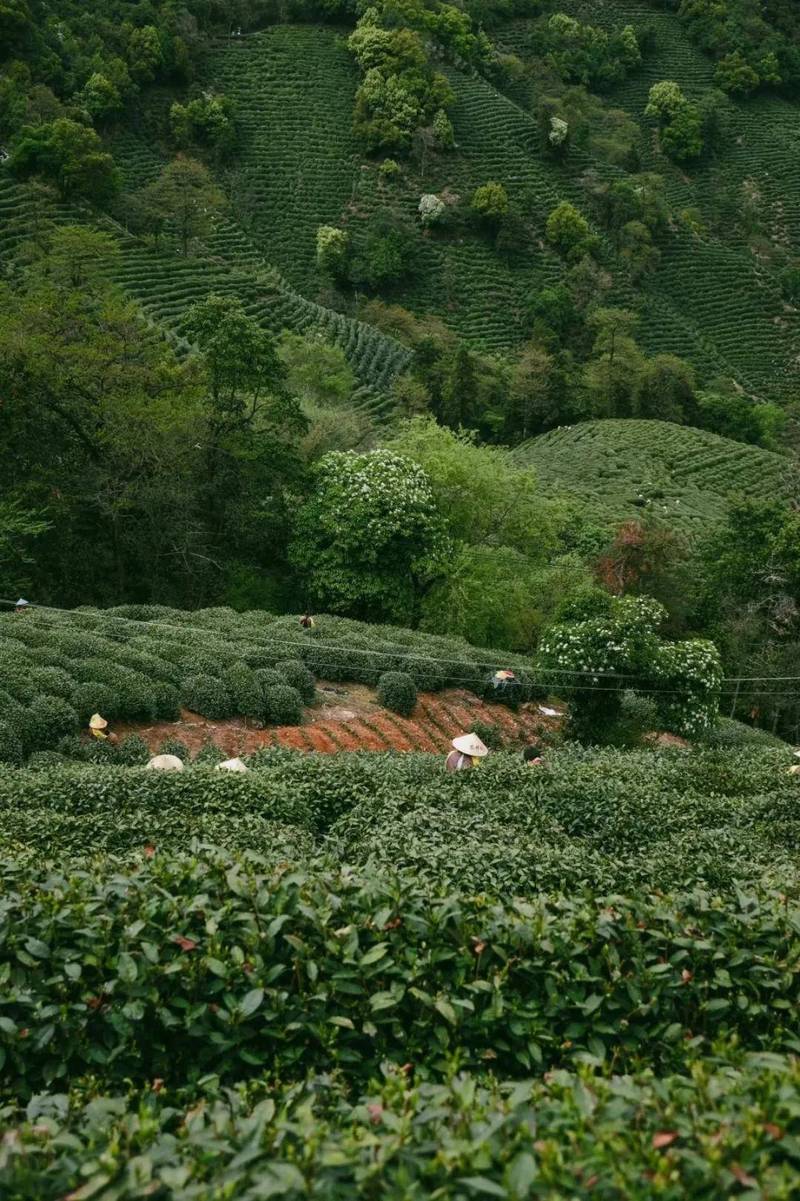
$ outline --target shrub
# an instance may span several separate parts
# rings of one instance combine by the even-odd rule
[[[214,766],[218,763],[224,761],[226,757],[225,753],[213,742],[207,742],[202,747],[195,757],[194,763],[198,766]]]
[[[301,660],[282,660],[276,664],[276,672],[280,673],[283,682],[296,689],[300,694],[305,704],[309,704],[314,701],[316,693],[316,683],[313,675]]]
[[[55,750],[43,750],[34,752],[28,757],[25,765],[26,769],[34,771],[41,770],[47,770],[61,765],[66,762],[65,757]]]
[[[413,678],[405,672],[390,671],[382,673],[378,681],[377,694],[380,704],[391,711],[408,718],[416,707],[417,693]]]
[[[158,754],[164,754],[173,755],[180,759],[185,763],[189,763],[191,756],[187,744],[177,737],[170,737],[161,742],[158,749]]]
[[[491,750],[497,751],[502,749],[504,742],[502,731],[498,725],[485,722],[479,720],[472,723],[472,730],[485,745],[485,746]]]
[[[509,199],[508,194],[504,186],[498,182],[490,181],[476,189],[471,200],[471,207],[474,213],[480,220],[489,224],[495,225],[509,212]]]
[[[263,697],[260,685],[252,670],[244,662],[236,662],[224,670],[222,679],[230,697],[235,713],[244,717],[259,720],[263,718]]]
[[[232,704],[224,683],[213,676],[199,674],[185,678],[182,687],[182,700],[185,707],[194,712],[211,719],[221,719],[231,716]]]
[[[303,702],[301,694],[295,688],[288,685],[276,685],[265,689],[264,697],[267,720],[276,725],[300,725],[303,715]]]
[[[0,721],[0,763],[20,763],[23,756],[23,748],[21,739],[7,721]]]
[[[29,750],[51,747],[63,736],[77,731],[79,727],[79,719],[76,709],[61,698],[46,696],[40,696],[32,702],[27,711],[26,728],[22,739]]]
[[[140,765],[146,763],[150,756],[149,748],[142,737],[136,734],[131,734],[120,740],[119,744],[114,749],[114,761],[119,764],[133,766]]]
[[[94,713],[99,713],[108,719],[112,719],[119,714],[118,700],[111,688],[102,684],[81,683],[74,686],[71,696],[71,702],[78,714],[81,725],[86,725]]]
[[[268,688],[280,685],[286,682],[284,676],[276,668],[262,668],[260,667],[255,669],[253,674],[259,685],[263,696],[264,691]]]

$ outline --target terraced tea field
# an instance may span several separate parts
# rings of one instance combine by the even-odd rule
[[[702,431],[655,421],[635,420],[605,420],[559,428],[528,442],[515,452],[519,462],[534,466],[544,484],[576,496],[590,504],[598,518],[612,524],[650,514],[689,536],[701,535],[711,525],[724,520],[731,497],[769,498],[776,496],[797,496],[800,476],[790,459]]]

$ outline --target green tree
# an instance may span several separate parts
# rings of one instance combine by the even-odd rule
[[[216,218],[226,206],[225,196],[213,180],[207,168],[199,162],[179,154],[173,161],[165,166],[156,181],[144,190],[144,200],[148,210],[157,221],[162,221],[173,228],[184,256],[188,257],[192,243],[207,236],[212,231]]]
[[[749,95],[757,89],[761,82],[759,74],[747,61],[740,50],[735,50],[723,58],[718,63],[715,74],[714,83],[724,92],[731,95]]]
[[[615,308],[600,308],[593,313],[589,323],[595,332],[593,356],[584,371],[584,383],[590,398],[595,415],[603,417],[629,417],[637,414],[640,384],[645,367],[645,359],[632,336],[639,318],[632,311]]]
[[[700,111],[696,105],[686,103],[661,130],[661,147],[666,154],[677,162],[684,162],[700,157],[703,151],[702,118]]]
[[[35,175],[54,181],[64,199],[82,197],[99,206],[109,203],[119,189],[119,176],[111,155],[105,152],[97,132],[68,118],[61,117],[48,124],[26,127],[13,151],[10,161],[11,170],[24,178]]]
[[[653,357],[644,364],[640,379],[637,409],[640,416],[678,423],[693,420],[696,414],[696,378],[692,366],[675,355],[662,354]]]
[[[317,228],[316,239],[316,256],[319,269],[339,281],[346,279],[349,263],[350,247],[349,236],[346,231],[332,226],[322,225]]]
[[[324,609],[372,620],[418,624],[423,597],[442,570],[449,550],[427,474],[413,461],[385,449],[361,455],[352,452],[327,454],[313,469],[311,495],[295,515],[289,558],[301,574],[310,596]]]
[[[340,347],[332,345],[318,336],[304,337],[286,330],[281,336],[278,347],[278,354],[287,371],[287,385],[290,392],[301,400],[322,407],[342,408],[348,405],[356,385],[355,375]]]
[[[90,77],[84,86],[79,98],[81,105],[90,115],[95,122],[102,122],[122,109],[122,99],[116,86],[103,74],[95,72]]]
[[[494,226],[509,212],[509,199],[507,191],[503,185],[494,181],[490,181],[476,189],[471,200],[471,210],[481,221]]]
[[[579,211],[571,203],[564,201],[551,211],[546,222],[546,235],[549,241],[570,259],[575,260],[584,254],[591,241],[589,224]]]

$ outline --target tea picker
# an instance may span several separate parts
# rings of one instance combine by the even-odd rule
[[[471,769],[478,766],[481,760],[489,753],[488,749],[474,732],[457,737],[452,740],[453,751],[449,753],[445,762],[447,772],[454,772]]]

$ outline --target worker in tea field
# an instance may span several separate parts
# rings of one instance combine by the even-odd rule
[[[30,608],[30,602],[23,598],[19,598],[15,605],[14,612],[17,614],[26,613]]]
[[[532,744],[524,748],[522,755],[523,760],[526,766],[544,766],[544,759],[542,755],[542,748],[537,744]]]
[[[112,743],[117,743],[117,736],[108,729],[108,721],[97,712],[90,718],[89,725],[90,736],[98,740],[105,741]]]
[[[301,627],[306,630],[311,630],[316,626],[313,617],[306,611],[302,617],[301,616],[300,623]]]
[[[788,774],[796,775],[800,775],[800,763],[797,763],[789,767]],[[794,750],[794,756],[798,759],[800,759],[800,750]]]
[[[445,765],[448,772],[454,772],[471,769],[478,766],[480,762],[488,753],[488,749],[475,733],[471,733],[457,737],[452,740],[453,749],[447,757]]]

